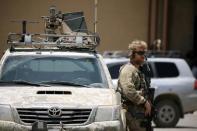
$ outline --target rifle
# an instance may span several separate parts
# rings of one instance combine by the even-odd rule
[[[152,73],[148,64],[146,60],[145,63],[143,65],[140,69],[141,73],[146,77],[144,77],[145,81],[145,86],[141,88],[145,89],[144,90],[144,94],[147,100],[151,103],[152,107],[151,114],[150,116],[146,116],[145,119],[145,121],[141,123],[142,125],[140,126],[146,127],[146,131],[153,131],[152,122],[153,118],[157,117],[156,116],[156,110],[154,106],[154,97],[155,89],[153,88],[151,88],[150,82],[151,84],[151,79]]]

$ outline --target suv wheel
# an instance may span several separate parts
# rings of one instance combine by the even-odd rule
[[[160,101],[156,104],[157,114],[156,119],[155,117],[154,121],[157,127],[175,127],[179,120],[180,116],[180,112],[177,104],[172,101],[166,100],[164,101]]]

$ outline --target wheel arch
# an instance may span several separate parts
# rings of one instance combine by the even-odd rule
[[[177,104],[180,110],[180,115],[182,119],[184,116],[182,104],[180,98],[175,94],[162,94],[158,96],[154,99],[154,104],[155,106],[158,102],[166,100],[171,100]]]

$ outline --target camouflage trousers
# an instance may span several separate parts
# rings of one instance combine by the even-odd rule
[[[143,127],[140,127],[140,125],[141,121],[133,117],[130,113],[126,111],[126,119],[127,131],[144,131],[147,130]]]

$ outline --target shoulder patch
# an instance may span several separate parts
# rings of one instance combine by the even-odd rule
[[[138,75],[137,71],[136,73],[135,71],[134,76],[137,77]]]

